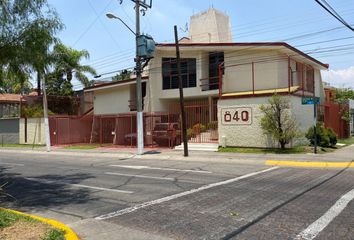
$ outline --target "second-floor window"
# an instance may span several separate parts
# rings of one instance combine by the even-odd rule
[[[180,86],[179,85],[177,66],[176,58],[162,58],[162,71],[163,85],[163,89],[176,89]],[[181,73],[183,84],[183,88],[187,88],[196,87],[196,59],[194,58],[184,58],[186,59],[181,59]]]
[[[219,87],[219,65],[224,62],[224,52],[210,52],[209,55],[209,90],[218,89]]]

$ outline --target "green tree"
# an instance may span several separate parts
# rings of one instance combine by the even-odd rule
[[[336,89],[336,101],[340,103],[346,102],[344,103],[346,103],[348,99],[350,99],[354,100],[354,90],[350,88],[340,88]]]
[[[70,83],[73,78],[73,76],[82,83],[84,87],[88,87],[93,84],[85,74],[89,73],[89,74],[93,75],[97,75],[95,69],[88,65],[82,65],[81,60],[89,58],[89,52],[85,50],[76,50],[72,48],[65,46],[64,44],[58,43],[54,47],[52,54],[53,64],[53,71],[57,77],[59,77],[58,81],[64,84],[68,84],[64,82],[66,81]]]
[[[73,86],[70,81],[67,81],[64,77],[63,79],[62,75],[57,73],[58,72],[54,72],[46,75],[46,81],[47,93],[48,95],[59,96],[73,96],[74,93]]]
[[[130,70],[123,70],[123,71],[119,73],[111,79],[114,81],[120,81],[129,80],[132,73],[132,71]]]
[[[290,104],[288,99],[275,94],[268,101],[268,105],[263,105],[259,108],[264,115],[262,118],[260,123],[264,133],[271,135],[274,140],[278,142],[282,150],[284,150],[286,145],[294,138],[299,135],[297,124],[295,119],[291,113],[290,108]]]
[[[14,78],[9,77],[4,80],[2,87],[3,88],[3,92],[7,93],[18,94],[29,94],[33,86],[32,86],[31,82],[26,79],[23,81],[21,81],[18,77],[14,77]]]
[[[54,37],[56,33],[63,28],[63,26],[56,12],[47,4],[47,0],[0,0],[0,76],[2,84],[10,77],[17,77],[23,84],[33,72],[37,72],[37,86],[40,94],[40,86],[41,78],[44,74],[48,65],[48,54],[50,46],[58,40]]]

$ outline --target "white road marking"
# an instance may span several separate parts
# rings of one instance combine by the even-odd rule
[[[174,178],[158,177],[149,176],[143,175],[133,175],[120,173],[110,172],[105,172],[106,175],[114,175],[119,176],[134,177],[139,178],[152,179],[163,180],[172,181],[176,181],[176,179]]]
[[[6,165],[19,166],[26,166],[24,164],[12,163],[0,162],[0,164]]]
[[[314,222],[308,227],[295,237],[295,240],[311,240],[315,238],[323,229],[327,227],[329,223],[343,211],[349,203],[351,201],[354,199],[354,189],[353,189],[347,193],[340,198],[327,212]]]
[[[250,173],[242,176],[219,182],[210,184],[194,189],[176,194],[155,200],[139,204],[135,206],[120,210],[100,216],[99,216],[94,219],[99,220],[103,220],[108,219],[119,216],[136,211],[140,209],[155,205],[176,199],[185,196],[199,192],[205,190],[219,186],[224,185],[245,179],[247,178],[278,169],[280,167],[274,167],[255,172]]]
[[[183,169],[167,168],[152,167],[146,166],[139,166],[121,165],[111,165],[109,166],[122,168],[135,169],[140,170],[144,169],[159,170],[172,171],[181,172],[185,172],[202,173],[210,174],[213,172],[202,170],[191,170],[187,169],[185,170]]]
[[[55,181],[42,179],[32,178],[25,178],[25,179],[33,181],[41,182],[47,184],[59,183],[62,184],[67,184],[74,187],[82,188],[86,188],[90,189],[106,191],[113,192],[122,193],[131,194],[134,192],[130,191],[121,190],[106,188],[98,187],[86,185],[78,184],[72,184],[65,181]]]

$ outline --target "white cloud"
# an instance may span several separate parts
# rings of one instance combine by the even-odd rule
[[[323,81],[330,83],[332,86],[339,87],[349,87],[354,88],[354,66],[352,66],[346,69],[334,70],[331,69],[327,71],[323,71],[322,73]]]

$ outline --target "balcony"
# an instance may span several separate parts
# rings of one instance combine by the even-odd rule
[[[215,90],[219,89],[219,78],[218,76],[216,77],[211,77],[200,79],[200,86],[203,92],[204,91]]]

